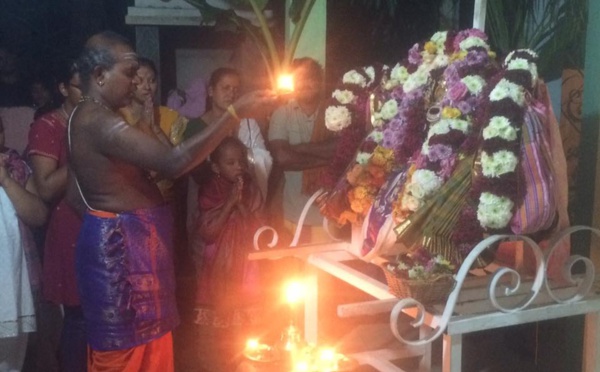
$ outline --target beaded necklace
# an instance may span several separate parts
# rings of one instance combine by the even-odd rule
[[[81,100],[80,98],[79,103],[86,102],[91,102],[107,110],[112,112],[113,110],[95,98],[90,96],[82,95]]]

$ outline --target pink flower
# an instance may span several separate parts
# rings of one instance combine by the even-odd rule
[[[462,82],[461,81],[457,81],[456,83],[451,86],[448,92],[448,95],[452,101],[456,101],[460,100],[467,94],[468,90],[467,86]]]

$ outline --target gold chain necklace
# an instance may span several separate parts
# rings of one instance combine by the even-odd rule
[[[81,100],[80,98],[79,103],[86,102],[91,102],[107,110],[112,112],[113,110],[98,100],[93,97],[84,95],[82,95]]]

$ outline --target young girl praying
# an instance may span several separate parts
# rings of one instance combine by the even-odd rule
[[[218,146],[210,156],[211,173],[205,187],[201,188],[198,195],[198,205],[200,216],[197,223],[197,237],[193,242],[198,261],[195,323],[199,326],[199,338],[207,342],[201,342],[202,354],[207,353],[206,357],[216,363],[231,361],[235,354],[239,338],[259,321],[261,294],[259,290],[257,261],[248,261],[247,256],[252,249],[254,232],[261,226],[259,212],[263,203],[260,191],[249,172],[246,146],[236,137],[228,137]],[[226,367],[213,364],[213,370],[225,371]],[[208,344],[221,349],[207,352]],[[212,362],[203,360],[205,366]]]
[[[260,226],[259,215],[263,203],[260,191],[249,171],[247,149],[237,137],[226,137],[210,156],[210,174],[205,184],[198,193],[198,203],[199,215],[192,237],[192,248],[197,258],[197,284],[195,314],[198,347],[196,355],[199,363],[207,371],[225,371],[234,370],[232,365],[240,351],[246,334],[257,326],[261,312],[257,261],[249,261],[246,257],[252,249],[254,233]]]

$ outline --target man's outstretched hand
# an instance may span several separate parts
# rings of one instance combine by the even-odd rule
[[[260,90],[247,93],[240,97],[232,104],[237,115],[241,118],[248,118],[261,117],[266,112],[272,111],[278,105],[278,95],[273,90]]]

